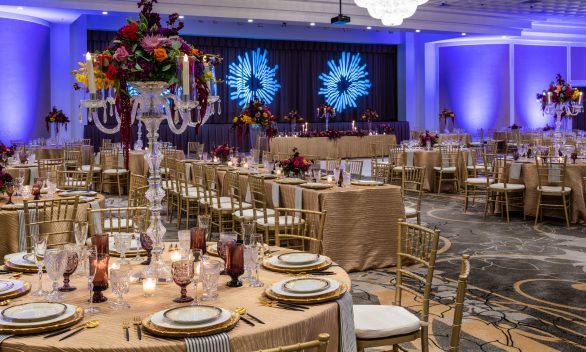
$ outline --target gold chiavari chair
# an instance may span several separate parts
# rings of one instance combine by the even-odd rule
[[[178,176],[177,174],[180,169],[185,174],[185,165],[174,158],[175,157],[167,156],[166,168],[167,170],[164,176],[163,176],[166,181],[166,184],[169,186],[166,190],[166,197],[168,204],[168,208],[170,211],[168,214],[168,220],[169,222],[173,219],[173,215],[176,211],[178,218],[178,222],[179,224],[181,215],[180,210],[180,189],[178,181]],[[189,187],[189,182],[186,180]]]
[[[254,219],[254,213],[252,208],[252,204],[246,202],[246,190],[242,190],[240,180],[240,174],[236,172],[227,171],[224,177],[224,182],[228,189],[228,193],[230,197],[231,202],[231,206],[234,211],[232,215],[236,225],[237,224],[246,219]]]
[[[90,157],[89,163],[86,165],[81,165],[78,169],[79,171],[83,171],[87,172],[91,169],[93,172],[92,177],[92,181],[96,190],[99,190],[100,188],[99,184],[101,176],[101,172],[102,170],[100,166],[95,164],[95,156],[92,154]]]
[[[373,158],[371,161],[371,179],[377,181],[385,183],[389,182],[390,172],[390,164],[387,162],[382,162],[378,160]]]
[[[89,190],[92,188],[93,176],[93,167],[90,167],[89,171],[68,170],[66,171],[57,171],[57,186],[59,189],[70,190]]]
[[[110,139],[102,139],[102,144],[100,149],[102,150],[103,149],[109,150],[112,149],[112,140]]]
[[[483,149],[483,153],[496,154],[497,154],[498,150],[498,143],[495,141],[491,140],[486,142]]]
[[[320,333],[317,340],[305,342],[284,346],[269,349],[253,351],[256,352],[302,352],[307,350],[311,350],[315,349],[316,352],[326,352],[330,336],[326,333]]]
[[[322,212],[298,209],[282,208],[275,208],[275,246],[284,247],[318,254],[322,254],[323,248],[322,243],[324,227],[326,216],[326,211]],[[297,219],[303,219],[303,222],[298,221]]]
[[[508,130],[506,133],[505,148],[505,152],[507,155],[511,155],[517,150],[520,143],[520,133],[519,129],[514,129],[516,130]]]
[[[470,255],[464,255],[461,257],[460,270],[458,278],[457,290],[454,307],[454,317],[451,332],[449,352],[459,352],[460,335],[463,316],[467,282],[470,272]]]
[[[381,143],[369,143],[369,147],[370,155],[371,158],[384,158],[384,145]]]
[[[198,154],[200,142],[195,142],[189,141],[188,144],[187,159],[199,159],[199,154]],[[195,154],[195,157],[192,156]]]
[[[80,168],[82,164],[81,150],[77,147],[72,146],[70,147],[66,147],[64,150],[64,160],[65,168],[69,170],[76,170]]]
[[[216,168],[212,166],[204,166],[205,178],[205,189],[204,198],[200,200],[200,205],[205,206],[207,214],[211,216],[211,222],[212,228],[219,232],[228,231],[232,231],[234,228],[234,220],[231,214],[235,211],[232,207],[232,201],[230,197],[222,197],[219,180]]]
[[[390,174],[390,178],[389,183],[398,185],[401,181],[402,177],[403,166],[405,163],[405,151],[404,147],[395,147],[393,148],[389,148],[389,154]]]
[[[469,203],[469,193],[472,192],[472,205],[474,205],[476,197],[477,191],[482,191],[487,192],[490,185],[496,181],[490,177],[490,169],[493,164],[493,159],[497,156],[494,154],[482,153],[483,162],[482,163],[482,169],[475,168],[473,177],[469,177],[466,173],[466,178],[463,183],[464,183],[465,198],[464,203],[464,213],[466,213],[468,209]]]
[[[177,178],[176,182],[178,186],[178,228],[180,228],[183,216],[184,213],[186,217],[186,229],[189,229],[189,224],[191,216],[197,216],[200,212],[200,195],[199,188],[191,185],[190,184],[184,168],[177,168],[176,173]]]
[[[103,193],[103,189],[105,185],[115,186],[120,197],[123,193],[124,187],[126,187],[129,179],[128,176],[128,170],[124,169],[119,163],[120,157],[120,153],[118,149],[102,149],[100,153],[100,166],[102,170],[100,181],[100,193]]]
[[[118,208],[107,208],[99,209],[87,208],[87,216],[90,232],[94,234],[101,234],[108,233],[111,235],[117,233],[127,233],[134,234],[135,230],[134,217],[138,215],[143,217],[145,224],[148,222],[148,207],[122,207]]]
[[[161,163],[160,173],[163,177],[167,176],[170,172],[170,168],[171,169],[175,166],[174,164],[177,160],[177,151],[172,147],[164,147],[166,148],[161,148],[161,151],[163,155],[163,159]]]
[[[148,190],[148,180],[146,176],[135,174],[131,174],[130,177],[128,197],[128,207],[141,206],[144,204],[140,204],[145,196],[144,193],[144,189],[146,186]]]
[[[363,160],[348,160],[347,159],[346,164],[347,171],[349,170],[350,173],[353,179],[362,179],[363,164]]]
[[[82,139],[82,144],[85,146],[90,146],[91,144],[91,139]]]
[[[73,224],[76,220],[79,201],[79,197],[67,198],[58,198],[42,200],[24,200],[24,210],[26,241],[26,245],[27,251],[31,251],[33,242],[31,237],[37,234],[48,235],[48,247],[54,247],[72,242],[73,236]]]
[[[495,183],[488,185],[484,217],[486,217],[491,206],[493,214],[498,206],[503,215],[503,204],[506,215],[507,223],[510,221],[510,210],[514,207],[520,208],[526,218],[523,210],[525,190],[525,185],[521,184],[516,184],[510,183],[508,179],[509,175],[510,164],[507,164],[505,156],[493,156],[491,168],[488,172],[490,179],[494,180]]]
[[[44,178],[57,178],[57,171],[64,171],[64,159],[38,159],[37,163],[39,174],[38,172],[39,177]]]
[[[435,176],[437,180],[438,178],[437,188],[438,186],[437,193],[440,194],[442,184],[446,182],[453,184],[455,193],[458,193],[459,189],[458,170],[458,161],[460,157],[460,150],[458,147],[450,146],[442,146],[439,148],[440,154],[440,166],[434,167]]]
[[[339,170],[340,168],[341,163],[341,159],[329,158],[325,160],[325,170],[326,174],[334,174],[334,173],[336,169]]]
[[[396,352],[399,344],[421,339],[422,351],[426,352],[429,350],[428,346],[429,302],[440,232],[439,230],[433,230],[414,224],[400,221],[398,225],[399,229],[394,305],[354,305],[354,320],[358,351],[362,351],[366,348],[382,346],[392,346]],[[403,291],[413,294],[417,300],[422,302],[422,310],[419,317],[401,306]],[[427,272],[425,276],[413,271],[413,267],[424,268]],[[416,287],[423,287],[423,292],[419,291]],[[418,264],[411,267],[409,263]]]
[[[423,192],[423,185],[425,177],[425,173],[426,169],[423,167],[404,167],[402,174],[402,183],[403,201],[405,209],[405,215],[407,219],[412,218],[416,218],[417,224],[421,225],[421,200]]]
[[[538,175],[538,185],[537,189],[538,197],[535,221],[536,226],[542,218],[544,208],[563,209],[567,228],[570,224],[569,214],[571,214],[571,209],[572,189],[565,185],[565,178],[567,163],[567,157],[552,157],[536,156],[535,158]]]
[[[470,147],[467,151],[463,151],[462,155],[465,160],[467,173],[467,176],[472,177],[477,177],[484,169],[484,164],[483,155],[484,149],[483,145],[476,145]]]

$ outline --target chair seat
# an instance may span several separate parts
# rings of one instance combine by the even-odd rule
[[[221,203],[218,205],[216,204],[212,205],[212,209],[216,210],[220,210],[224,211],[225,210],[234,211],[236,208],[232,208],[232,203],[228,202],[226,203]],[[245,209],[250,209],[252,208],[252,204],[242,202],[242,208]],[[238,205],[234,204],[235,206],[236,207]]]
[[[525,189],[525,185],[521,184],[515,184],[507,183],[506,185],[506,189],[509,190],[515,191],[517,190],[521,190]],[[500,190],[505,190],[504,183],[497,183],[489,186],[491,189]]]
[[[484,165],[480,164],[476,165],[471,165],[467,166],[467,169],[470,170],[480,170],[484,169]]]
[[[297,217],[289,216],[280,216],[279,219],[279,224],[282,225],[286,224],[290,225],[303,224],[305,223],[305,220],[301,218]],[[268,217],[266,223],[264,219],[264,218],[257,219],[256,224],[262,226],[272,228],[272,227],[276,227],[276,220],[274,216],[270,217]]]
[[[419,318],[415,315],[404,308],[399,306],[381,305],[353,305],[355,332],[358,339],[371,339],[384,338],[412,333],[418,331],[421,325]]]
[[[456,171],[456,167],[434,167],[434,170],[437,171],[445,173],[455,173]]]
[[[110,174],[114,175],[119,174],[124,174],[128,173],[128,170],[122,169],[107,169],[102,172],[105,174]]]
[[[395,172],[401,172],[403,171],[403,167],[401,166],[397,166],[393,167],[392,171]]]
[[[79,169],[80,171],[84,171],[86,172],[90,171],[91,167],[91,165],[82,165]],[[93,169],[94,172],[101,172],[102,168],[98,166],[94,166]]]
[[[408,217],[413,217],[417,215],[418,213],[417,209],[413,207],[407,206],[404,207],[405,211],[405,216]]]
[[[169,168],[163,167],[162,166],[159,170],[160,174],[165,174],[169,173]]]
[[[254,219],[254,209],[250,208],[242,211],[243,212],[237,211],[233,213],[233,217],[240,219]],[[274,217],[275,211],[272,209],[266,209],[267,216],[270,217]],[[264,218],[264,211],[258,210],[256,212],[256,218]]]
[[[562,189],[562,187],[560,186],[539,186],[541,187],[537,187],[537,191],[547,195],[548,194],[564,194],[571,193],[572,189],[566,186]]]
[[[168,180],[162,180],[161,183],[161,187],[164,189],[175,189],[176,187],[176,181]]]
[[[215,197],[208,199],[209,198],[204,198],[200,199],[200,204],[205,205],[211,205],[212,207],[216,206],[218,202],[216,197]],[[220,204],[225,203],[229,205],[231,204],[231,198],[229,197],[220,197]]]
[[[476,185],[485,185],[487,182],[487,178],[485,177],[477,177],[475,178],[469,178],[465,181],[467,184]],[[491,183],[495,182],[494,181],[492,178],[488,181]]]
[[[118,218],[113,218],[111,219],[105,219],[104,223],[103,230],[106,231],[113,229],[120,229],[133,228],[133,223],[132,219]]]
[[[70,180],[66,180],[63,185],[63,186],[68,187],[87,187],[87,185],[85,181],[78,181]]]

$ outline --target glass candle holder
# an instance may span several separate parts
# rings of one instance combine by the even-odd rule
[[[143,288],[143,296],[146,297],[153,297],[155,293],[157,284],[157,278],[155,277],[145,277],[142,282]]]
[[[226,245],[226,254],[225,252],[226,260],[226,273],[231,277],[231,281],[227,282],[227,286],[232,287],[238,287],[242,286],[242,282],[238,279],[244,272],[244,245],[240,242],[232,242]]]
[[[97,260],[93,261],[91,265],[95,265],[95,274],[93,282],[93,290],[94,294],[92,298],[93,303],[101,303],[107,301],[107,298],[103,295],[103,291],[107,290],[109,286],[108,283],[108,274],[109,252],[109,239],[107,234],[98,234],[91,237],[92,245],[96,246],[97,254]]]

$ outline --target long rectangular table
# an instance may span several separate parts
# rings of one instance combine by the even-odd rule
[[[398,230],[397,225],[398,219],[405,217],[400,187],[391,185],[373,187],[353,186],[345,188],[336,187],[326,190],[302,189],[302,209],[327,212],[323,236],[323,254],[329,256],[344,269],[348,271],[362,271],[370,269],[388,267],[396,264],[397,241]],[[280,184],[279,189],[280,207],[295,208],[295,195],[297,186]],[[272,203],[273,180],[266,180],[266,189],[270,207],[275,207]],[[248,176],[240,175],[241,190],[246,190],[248,186]],[[225,195],[227,191],[223,181],[226,171],[218,171],[221,186]]]
[[[292,153],[293,148],[298,148],[301,154],[314,156],[319,159],[334,158],[366,158],[372,156],[370,145],[374,144],[386,146],[396,145],[396,139],[395,135],[375,135],[361,137],[347,136],[334,139],[330,139],[327,137],[313,137],[309,138],[301,137],[280,137],[272,138],[270,142],[270,149],[273,154],[283,154]]]

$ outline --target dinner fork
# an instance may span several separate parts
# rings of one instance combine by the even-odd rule
[[[137,335],[140,341],[141,339],[142,341],[142,320],[140,316],[134,316],[134,319],[133,324],[136,326],[137,330]]]
[[[122,326],[125,331],[125,336],[127,341],[129,341],[130,337],[129,334],[130,322],[128,321],[123,321]]]

